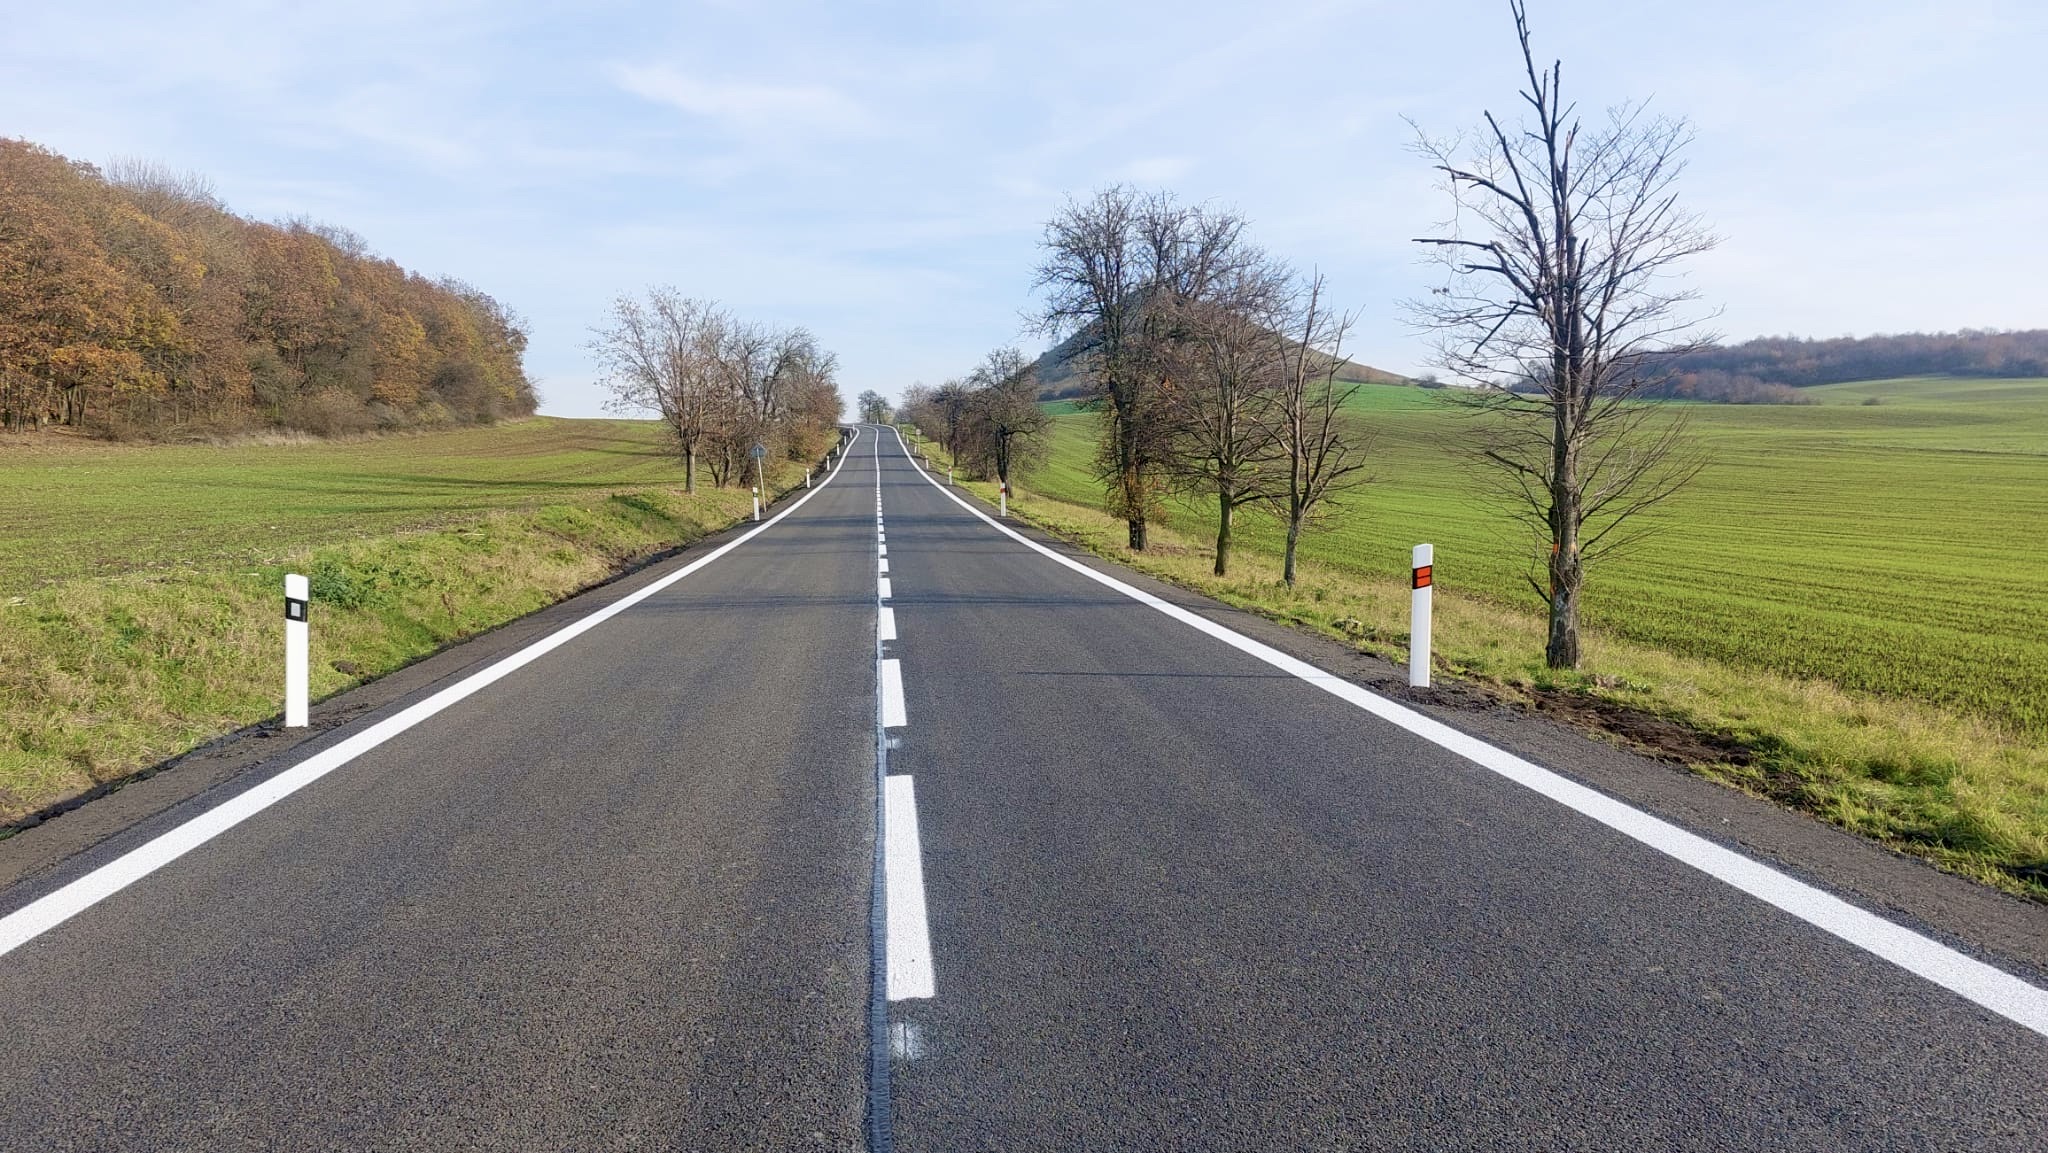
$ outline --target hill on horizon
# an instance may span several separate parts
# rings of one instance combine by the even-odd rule
[[[1811,403],[1804,391],[1819,386],[1867,381],[1946,377],[1993,379],[2048,378],[2048,330],[2004,331],[1967,329],[1952,333],[1912,333],[1818,339],[1783,336],[1758,338],[1732,345],[1717,345],[1677,358],[1671,383],[1652,395],[1728,403]]]
[[[1039,401],[1070,399],[1085,395],[1090,389],[1076,359],[1091,330],[1085,327],[1039,356],[1032,367],[1040,383]],[[1346,359],[1337,374],[1337,379],[1345,382],[1402,385],[1414,384],[1411,378]]]

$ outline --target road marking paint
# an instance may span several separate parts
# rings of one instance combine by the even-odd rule
[[[887,556],[887,549],[885,543],[878,543],[878,552],[878,556],[885,557]],[[878,542],[880,539],[878,534]]]
[[[869,1056],[866,1116],[869,1153],[889,1153],[893,1146],[892,1057],[887,1039],[889,1032],[889,931],[888,776],[888,753],[898,743],[888,735],[884,723],[883,676],[884,643],[894,631],[893,610],[883,602],[887,599],[887,578],[878,578],[876,661],[874,796],[874,829],[869,912],[870,952],[870,983],[868,1017]],[[878,427],[872,454],[875,470],[878,540],[882,532],[880,448],[882,439]]]
[[[878,558],[878,573],[885,574],[889,572],[889,562],[885,556]]]
[[[913,778],[907,774],[886,777],[885,823],[887,942],[887,997],[891,1001],[934,997],[935,979],[927,916]]]
[[[878,580],[878,599],[887,601],[892,598],[891,579],[886,576],[880,576]]]
[[[882,705],[882,724],[885,729],[903,727],[907,724],[904,689],[900,659],[890,658],[882,660],[880,682]]]
[[[836,466],[822,483],[808,491],[780,513],[698,559],[635,592],[560,629],[305,760],[0,919],[0,957],[138,881],[348,763],[689,576],[776,525],[824,489],[840,472]]]
[[[1088,579],[1124,595],[1604,825],[2043,1036],[2048,1036],[2048,991],[1851,904],[1827,892],[1489,744],[1061,554],[1002,525],[926,475],[933,487],[994,530]]]

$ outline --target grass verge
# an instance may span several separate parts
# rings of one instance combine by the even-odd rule
[[[677,489],[650,488],[562,499],[536,507],[475,515],[459,523],[296,549],[270,562],[230,568],[211,566],[73,580],[0,601],[0,720],[9,738],[0,748],[0,824],[15,825],[50,806],[280,712],[281,578],[286,571],[306,572],[313,588],[312,695],[317,700],[399,668],[454,642],[543,608],[651,556],[725,528],[748,516],[751,501],[745,488],[684,494]],[[800,467],[781,476],[782,488],[802,484]]]
[[[1543,621],[1486,599],[1439,591],[1435,601],[1434,653],[1437,669],[1490,697],[1541,711],[1643,752],[1686,765],[1698,774],[1801,810],[1957,873],[2037,901],[2048,901],[2048,746],[1979,718],[1922,703],[1849,693],[1831,684],[1678,655],[1596,631],[1588,635],[1583,669],[1563,674],[1542,666]],[[1231,576],[1214,577],[1210,547],[1154,522],[1148,552],[1131,552],[1123,523],[1097,509],[1013,490],[1011,514],[1106,559],[1267,618],[1327,636],[1397,663],[1406,661],[1409,593],[1406,583],[1310,565],[1292,590],[1279,579],[1278,559],[1248,548],[1234,557]],[[962,480],[959,485],[993,505],[994,483]]]

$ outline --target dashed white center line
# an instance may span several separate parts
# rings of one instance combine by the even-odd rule
[[[934,997],[935,978],[928,926],[913,778],[907,774],[886,777],[884,815],[887,945],[887,999],[893,1001]]]
[[[877,750],[878,770],[882,775],[882,827],[880,834],[883,873],[881,891],[885,925],[882,981],[887,1002],[934,997],[935,976],[925,897],[920,840],[912,776],[887,774],[888,749],[897,744],[887,731],[908,727],[901,660],[886,656],[886,645],[897,640],[896,613],[888,603],[892,593],[882,505],[879,436],[876,447],[878,607],[877,620],[877,674],[880,721]],[[895,1056],[905,1059],[913,1055],[908,1043],[896,1046]],[[911,1025],[898,1023],[907,1036]]]
[[[882,660],[880,683],[882,699],[882,723],[884,728],[898,728],[907,725],[904,691],[900,660],[891,658]]]

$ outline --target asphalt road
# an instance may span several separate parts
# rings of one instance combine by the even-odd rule
[[[891,438],[868,431],[830,485],[729,553],[0,957],[0,1146],[9,1149],[905,1149],[2041,1149],[2048,1146],[2048,1038],[1000,535],[925,479]],[[163,831],[158,821],[0,894],[0,915],[20,908]]]

